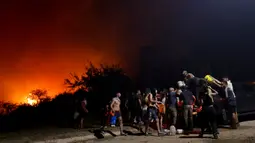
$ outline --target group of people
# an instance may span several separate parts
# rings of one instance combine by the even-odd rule
[[[184,120],[183,128],[185,134],[189,134],[193,129],[193,118],[194,114],[199,115],[202,121],[200,125],[201,129],[199,136],[203,137],[205,129],[210,129],[212,133],[214,138],[217,139],[219,132],[217,128],[217,118],[216,111],[214,107],[214,96],[218,94],[217,90],[213,89],[212,86],[217,86],[225,91],[225,99],[228,110],[232,124],[237,124],[236,103],[236,99],[232,84],[228,78],[224,78],[221,82],[209,75],[205,76],[204,78],[200,78],[196,77],[192,74],[185,71],[183,72],[184,78],[183,82],[178,80],[176,89],[171,87],[167,90],[159,92],[156,90],[152,91],[147,89],[143,95],[139,89],[135,95],[135,97],[132,101],[134,106],[129,108],[133,108],[132,116],[132,120],[139,124],[140,128],[143,124],[145,127],[144,135],[149,135],[148,128],[152,123],[156,123],[158,135],[166,135],[163,129],[163,121],[171,121],[168,127],[170,126],[170,129],[175,135],[177,123],[181,116]],[[123,131],[123,119],[121,113],[121,102],[120,98],[122,93],[117,93],[111,102],[106,113],[111,113],[111,115],[117,118],[119,122],[120,130],[120,135],[126,135]],[[166,118],[167,112],[170,118]],[[107,120],[109,118],[104,118]],[[102,125],[105,126],[105,123]]]

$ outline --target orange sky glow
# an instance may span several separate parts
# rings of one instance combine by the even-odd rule
[[[49,95],[53,96],[65,90],[64,79],[68,77],[70,72],[74,72],[78,74],[84,73],[85,64],[89,61],[95,64],[104,63],[110,64],[123,62],[116,49],[119,45],[120,38],[119,33],[123,27],[118,26],[122,22],[109,22],[101,18],[93,5],[92,0],[78,0],[72,3],[61,1],[54,1],[46,0],[41,2],[29,1],[17,1],[14,3],[8,1],[2,10],[0,29],[0,60],[0,100],[15,102],[25,102],[28,95],[31,90],[39,88],[47,90]],[[114,21],[114,19],[110,19],[109,21]]]

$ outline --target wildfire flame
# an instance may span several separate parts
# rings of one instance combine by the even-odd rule
[[[29,96],[27,98],[27,103],[32,106],[36,104],[38,102],[30,97],[32,96],[31,95],[33,94],[29,93]]]

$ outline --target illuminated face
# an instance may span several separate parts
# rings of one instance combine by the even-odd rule
[[[117,95],[116,93],[117,97],[121,97],[121,93],[117,93]]]

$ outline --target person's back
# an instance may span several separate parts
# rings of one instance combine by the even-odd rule
[[[196,92],[196,88],[198,87],[199,83],[199,78],[197,77],[191,77],[193,78],[189,78],[187,81],[187,83],[188,89],[192,91],[193,92]],[[196,93],[192,93],[194,94]]]
[[[180,97],[183,102],[183,105],[193,105],[194,101],[193,93],[189,90],[188,89],[184,89],[181,94]]]
[[[169,91],[168,98],[168,106],[170,107],[174,107],[175,108],[177,104],[177,101],[176,92],[172,91],[170,93]]]

